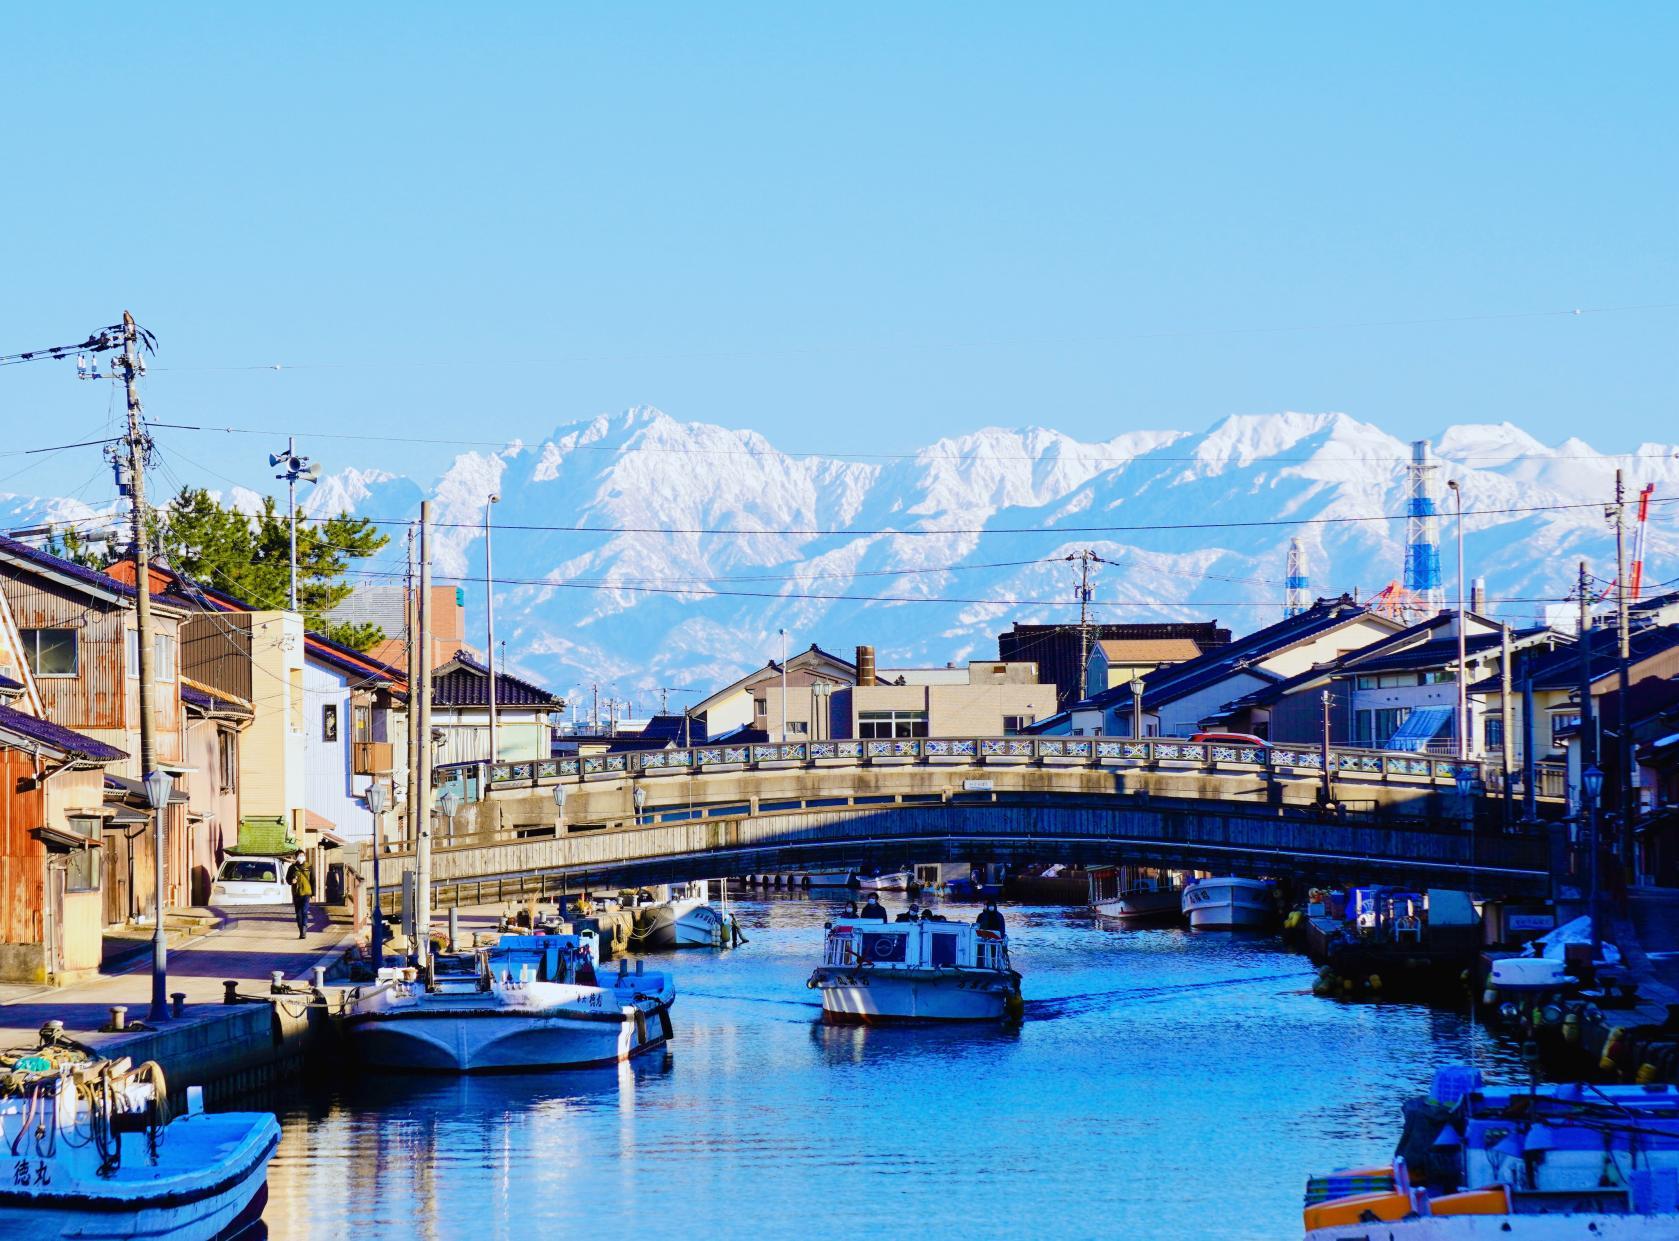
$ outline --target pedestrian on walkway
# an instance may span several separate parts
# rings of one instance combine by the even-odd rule
[[[303,851],[298,849],[286,875],[286,880],[292,891],[292,899],[298,930],[298,939],[305,939],[309,903],[313,893],[313,876]]]

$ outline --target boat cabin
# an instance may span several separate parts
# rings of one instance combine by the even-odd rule
[[[977,929],[973,924],[933,919],[914,922],[889,922],[872,919],[848,918],[828,925],[824,964],[837,966],[868,965],[877,967],[909,969],[966,969],[1009,970],[1006,937],[1000,932]]]
[[[589,986],[599,986],[594,967],[598,952],[598,936],[592,930],[569,935],[518,935],[504,934],[485,956],[487,967],[494,976],[516,982],[553,982]]]

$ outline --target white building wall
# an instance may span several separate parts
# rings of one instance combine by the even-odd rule
[[[336,833],[348,839],[371,839],[371,821],[362,799],[372,778],[352,774],[352,722],[348,674],[307,659],[303,671],[304,702],[303,727],[305,742],[304,777],[304,807],[331,822]],[[327,735],[327,708],[335,708],[336,736],[330,740]]]

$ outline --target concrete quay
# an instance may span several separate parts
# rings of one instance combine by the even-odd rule
[[[155,1059],[163,1068],[172,1094],[178,1097],[188,1086],[202,1086],[211,1101],[282,1078],[296,1069],[307,1049],[329,1026],[322,998],[307,994],[315,966],[335,967],[353,944],[350,926],[314,906],[307,935],[299,940],[292,911],[287,907],[225,911],[219,927],[169,951],[168,988],[185,996],[183,1012],[149,1029],[110,1032],[111,1007],[126,1006],[128,1021],[146,1023],[151,997],[150,954],[133,960],[124,969],[63,988],[0,988],[0,1047],[19,1050],[37,1045],[40,1027],[51,1020],[63,1021],[66,1036],[106,1057],[128,1057],[137,1063]],[[237,982],[242,1003],[226,1004],[226,981]],[[270,994],[275,972],[290,986],[287,994]]]

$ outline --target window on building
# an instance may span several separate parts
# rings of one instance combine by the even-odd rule
[[[786,721],[786,730],[789,736],[806,736],[809,732],[809,725],[807,721]]]
[[[235,792],[238,786],[238,734],[229,728],[218,732],[218,770],[221,792]]]
[[[767,705],[765,699],[759,698],[754,700],[754,715],[762,716],[767,713]]]
[[[101,887],[102,873],[102,819],[96,816],[69,816],[67,822],[70,830],[88,841],[86,846],[71,850],[68,855],[66,889],[72,892],[98,891]]]
[[[373,740],[372,733],[372,710],[370,706],[364,705],[359,705],[352,708],[353,718],[353,741],[362,742]]]
[[[339,706],[335,702],[322,705],[322,716],[321,737],[324,742],[337,742],[339,735]]]
[[[1015,735],[1021,733],[1034,722],[1035,717],[1029,713],[1022,715],[1004,715],[1002,721],[1003,735]]]
[[[78,675],[78,635],[76,630],[67,628],[22,629],[20,633],[24,648],[24,657],[31,671],[37,676],[52,677]]]
[[[1554,742],[1560,733],[1567,729],[1576,728],[1580,725],[1581,717],[1579,711],[1559,713],[1551,715],[1551,731]]]
[[[1446,668],[1426,671],[1419,674],[1418,680],[1421,685],[1433,684],[1456,683],[1456,668]]]
[[[156,632],[153,636],[153,666],[154,679],[161,682],[173,682],[176,676],[175,655],[175,641],[173,635]],[[131,629],[126,632],[127,661],[128,677],[137,679],[139,675],[139,659],[138,630]]]
[[[1484,718],[1484,748],[1489,751],[1500,752],[1504,749],[1504,736],[1503,721],[1500,715],[1491,715]]]
[[[1380,748],[1386,745],[1410,713],[1410,707],[1358,710],[1355,715],[1355,745]]]
[[[928,719],[926,710],[891,710],[863,711],[858,714],[858,737],[864,739],[907,738],[920,738],[928,736]]]

